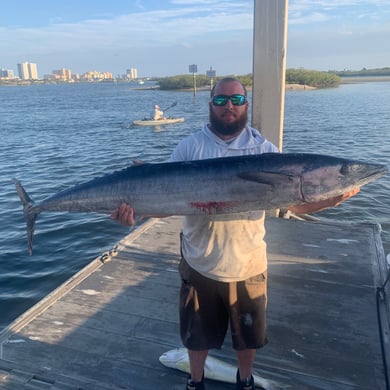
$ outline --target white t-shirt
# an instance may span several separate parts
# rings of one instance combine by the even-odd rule
[[[223,215],[192,215],[184,217],[182,250],[184,258],[192,268],[205,276],[215,280],[226,282],[241,281],[266,271],[267,264],[264,221],[265,215],[263,210]],[[247,126],[236,138],[227,142],[217,137],[206,124],[202,130],[182,140],[173,151],[170,161],[184,161],[231,156],[259,154],[278,151],[277,147],[263,137],[257,130]]]
[[[154,109],[151,114],[151,118],[154,120],[156,120],[163,119],[164,115],[163,111],[162,111],[158,109]]]

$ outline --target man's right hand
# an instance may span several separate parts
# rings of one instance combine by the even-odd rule
[[[131,226],[135,224],[134,217],[134,209],[129,205],[125,203],[122,203],[120,207],[115,210],[111,213],[111,219],[118,220],[122,225],[127,226]]]

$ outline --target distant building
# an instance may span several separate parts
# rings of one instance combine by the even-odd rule
[[[63,68],[59,70],[53,70],[52,72],[54,76],[54,79],[59,79],[64,81],[68,81],[72,79],[72,74],[70,69],[65,69]]]
[[[127,69],[126,72],[126,78],[129,79],[133,80],[138,78],[138,73],[136,68],[130,68],[132,69]]]
[[[33,63],[29,63],[28,65],[30,77],[31,79],[36,80],[38,79],[38,76],[37,65]]]
[[[94,71],[91,71],[84,73],[81,77],[82,80],[87,81],[93,81],[112,80],[113,78],[113,76],[111,72],[104,72]]]
[[[20,64],[17,64],[19,78],[23,80],[27,80],[29,79],[28,64],[29,63],[24,63]]]
[[[25,62],[26,63],[17,64],[19,78],[23,80],[36,80],[38,79],[38,75],[37,66],[35,63],[31,63]]]
[[[0,79],[14,79],[14,74],[13,70],[7,70],[3,68],[1,68],[0,71]]]

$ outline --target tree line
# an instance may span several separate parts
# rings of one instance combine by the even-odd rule
[[[340,71],[334,71],[338,76],[343,77],[358,77],[379,76],[390,76],[390,67],[385,67],[383,68],[378,68],[372,69],[362,68],[361,70],[357,71],[348,70]]]
[[[301,69],[288,69],[286,72],[286,83],[291,84],[298,84],[312,86],[318,88],[326,88],[338,86],[342,79],[334,72],[330,72]],[[165,90],[189,89],[194,87],[194,76],[189,74],[185,74],[154,79],[158,82],[160,89]],[[224,77],[229,77],[229,76],[237,78],[241,83],[247,87],[251,87],[253,81],[252,74],[242,75],[239,76],[235,75],[219,76],[212,80],[205,75],[200,74],[195,76],[196,88],[209,87],[212,81],[214,83]]]

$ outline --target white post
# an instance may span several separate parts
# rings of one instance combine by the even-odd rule
[[[283,143],[283,128],[285,84],[286,58],[287,27],[288,15],[288,0],[254,0],[254,25],[253,48],[253,72],[252,107],[252,126],[260,130],[262,134],[282,151]]]

